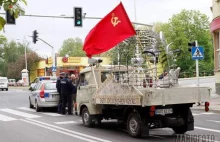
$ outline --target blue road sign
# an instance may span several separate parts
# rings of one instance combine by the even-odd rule
[[[54,66],[50,69],[52,69],[52,72],[56,72],[56,66]]]
[[[192,52],[192,59],[195,60],[200,60],[204,59],[204,51],[203,47],[192,47],[191,54]]]

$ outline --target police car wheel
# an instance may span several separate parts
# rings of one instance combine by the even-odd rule
[[[41,109],[38,105],[37,101],[35,101],[35,106],[36,112],[40,112]]]
[[[92,118],[90,114],[89,113],[88,108],[84,108],[82,112],[82,119],[84,126],[88,127],[92,127],[93,123],[92,122]]]
[[[31,104],[30,97],[29,100],[29,106],[30,108],[34,108],[35,107]]]

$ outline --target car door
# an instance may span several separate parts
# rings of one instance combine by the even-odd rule
[[[41,85],[41,82],[38,83],[32,88],[31,93],[30,100],[31,98],[31,103],[34,104],[35,103],[35,99],[37,96],[39,92],[39,89]]]

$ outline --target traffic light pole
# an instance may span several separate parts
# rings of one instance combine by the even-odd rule
[[[197,86],[200,86],[199,77],[199,62],[197,58],[196,60],[196,72],[197,82]],[[195,46],[198,47],[198,43],[196,39],[195,44]]]
[[[51,66],[55,67],[55,56],[54,47],[44,40],[38,37],[37,39],[40,40],[52,48],[52,59],[53,65]],[[53,73],[53,76],[55,76],[57,75]],[[29,36],[32,37],[34,36]]]

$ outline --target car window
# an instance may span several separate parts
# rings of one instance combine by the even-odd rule
[[[33,87],[33,90],[39,90],[39,88],[41,84],[40,81],[39,83],[35,83],[37,84]]]
[[[56,83],[45,83],[44,85],[44,89],[47,90],[57,90],[56,87]]]

